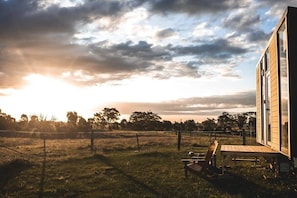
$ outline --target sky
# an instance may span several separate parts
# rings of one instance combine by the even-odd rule
[[[191,119],[200,122],[208,118],[216,118],[224,112],[233,114],[251,111],[256,111],[255,104],[255,69],[259,59],[268,42],[272,32],[280,19],[287,6],[297,6],[296,0],[222,0],[218,1],[202,0],[72,0],[0,0],[0,110],[19,120],[22,114],[39,116],[51,120],[67,120],[66,113],[73,110],[86,119],[93,117],[94,113],[100,112],[105,108],[115,108],[122,114],[121,119],[128,119],[134,111],[151,111],[161,116],[162,120],[183,121]]]

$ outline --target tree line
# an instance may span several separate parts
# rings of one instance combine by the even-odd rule
[[[256,112],[248,112],[235,114],[231,114],[227,112],[222,112],[217,119],[211,118],[213,119],[208,118],[200,123],[193,120],[189,120],[173,123],[167,120],[163,120],[159,115],[150,111],[143,112],[139,111],[132,112],[128,120],[123,118],[120,122],[120,112],[115,108],[104,108],[102,111],[94,114],[93,118],[88,118],[87,120],[74,111],[66,112],[67,122],[64,122],[52,120],[48,120],[43,116],[31,115],[30,117],[23,113],[18,121],[9,114],[2,112],[0,108],[0,130],[32,131],[45,132],[81,132],[114,130],[112,129],[121,130],[152,131],[176,131],[180,130],[185,131],[221,131],[225,132],[232,131],[240,131],[244,129],[249,129],[254,130],[256,126]]]

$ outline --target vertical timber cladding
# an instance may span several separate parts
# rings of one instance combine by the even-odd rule
[[[256,73],[256,91],[257,119],[257,133],[256,140],[258,143],[265,144],[265,140],[263,143],[263,137],[262,131],[264,123],[264,118],[263,105],[263,100],[262,95],[263,96],[262,90],[263,80],[261,75],[264,75],[261,67],[261,63],[264,62],[265,54],[268,50],[270,55],[270,74],[271,106],[271,141],[269,146],[273,149],[278,151],[280,150],[279,127],[279,102],[278,79],[278,68],[277,45],[277,31],[274,31],[270,39],[267,47],[264,51],[258,63]],[[267,131],[263,132],[267,134]]]
[[[290,158],[297,157],[297,100],[296,96],[297,88],[297,8],[289,7],[288,8],[287,20],[288,42],[288,54],[289,76],[289,102],[290,120],[289,145],[291,153]]]
[[[279,151],[280,146],[279,129],[279,101],[278,80],[278,66],[277,45],[277,34],[278,33],[274,32],[270,41],[270,43],[268,49],[270,53],[270,61],[271,87],[271,121],[272,119],[271,126],[271,148],[275,150]]]

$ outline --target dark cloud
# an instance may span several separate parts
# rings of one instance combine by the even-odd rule
[[[128,42],[115,45],[111,47],[110,48],[111,51],[117,51],[121,56],[136,57],[140,58],[143,60],[153,60],[164,59],[166,60],[171,59],[170,55],[167,49],[164,48],[159,46],[153,47],[153,45],[148,43],[145,41],[140,41],[136,44],[133,44],[132,41],[128,41]]]
[[[271,7],[276,6],[280,8],[278,9],[282,9],[282,12],[284,8],[288,6],[292,6],[296,5],[297,2],[294,0],[272,0],[268,1],[264,0],[258,0],[256,1],[262,5],[260,6],[264,6]]]
[[[0,37],[12,38],[12,33],[17,37],[23,38],[26,36],[30,36],[34,37],[43,33],[46,34],[54,34],[65,33],[69,34],[73,33],[77,25],[89,22],[97,17],[104,16],[116,16],[123,11],[123,5],[118,1],[87,1],[83,4],[77,7],[60,7],[57,5],[51,5],[48,7],[44,8],[37,3],[41,2],[36,0],[34,1],[11,0],[7,1],[0,1],[0,27],[7,27],[0,29]]]
[[[242,32],[247,31],[253,28],[253,27],[257,27],[260,21],[260,16],[256,14],[248,14],[245,12],[244,12],[237,14],[232,16],[232,15],[225,18],[223,22],[224,27],[225,27],[236,30]]]
[[[177,33],[173,30],[175,29],[169,28],[165,29],[164,29],[160,31],[159,30],[156,34],[156,37],[159,39],[161,39],[173,36]]]
[[[180,46],[172,47],[172,50],[175,51],[175,52],[177,56],[188,55],[193,55],[199,58],[204,58],[208,57],[211,59],[218,59],[222,60],[224,59],[228,59],[235,55],[242,54],[247,52],[247,50],[243,48],[235,46],[233,46],[226,40],[222,39],[218,39],[210,43],[197,45],[189,46],[184,46],[186,47]]]
[[[222,0],[218,1],[202,0],[182,0],[184,1],[176,0],[151,0],[153,1],[149,1],[149,2],[151,6],[151,10],[152,12],[167,13],[176,13],[199,14],[206,14],[204,13],[212,14],[218,12],[223,12],[227,10],[232,9],[243,7],[246,7],[247,5],[246,1],[242,0]]]
[[[273,32],[267,33],[263,32],[265,31],[260,30],[256,30],[256,31],[249,32],[247,36],[248,40],[252,42],[265,41],[267,41],[268,37],[269,39],[270,37],[272,33]]]

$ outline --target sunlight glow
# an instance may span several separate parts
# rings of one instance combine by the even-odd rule
[[[37,74],[32,74],[23,78],[27,83],[25,87],[18,93],[18,97],[13,98],[18,98],[22,103],[14,101],[16,105],[21,105],[26,106],[26,112],[22,113],[30,113],[29,116],[34,114],[47,116],[50,120],[50,117],[55,117],[59,119],[66,119],[66,115],[67,111],[74,111],[75,104],[77,106],[80,106],[76,103],[79,99],[78,89],[60,80]]]

